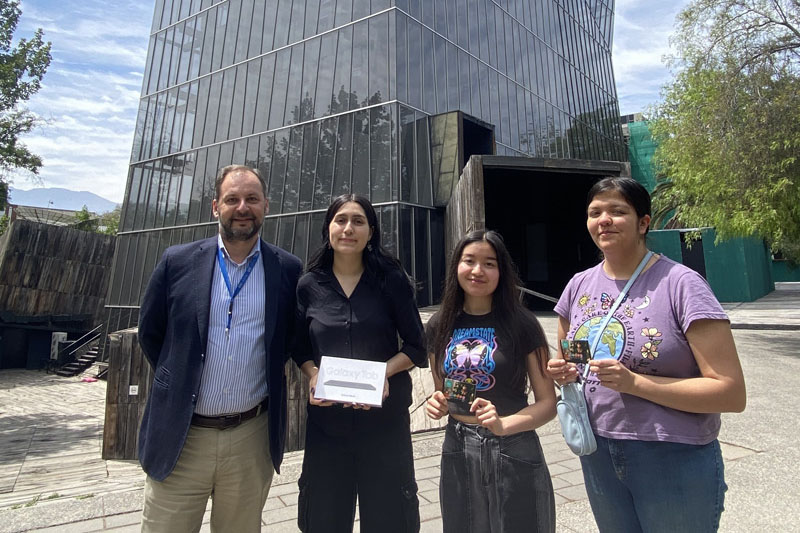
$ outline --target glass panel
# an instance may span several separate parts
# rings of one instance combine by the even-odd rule
[[[188,102],[189,92],[189,84],[184,84],[178,88],[177,95],[177,99],[175,117],[172,128],[170,146],[170,153],[179,151],[182,143],[181,138],[183,132],[186,115],[186,107]]]
[[[388,27],[389,18],[387,14],[370,19],[369,24],[369,86],[368,95],[370,104],[380,103],[387,100],[389,93],[388,69],[389,64],[388,35]]]
[[[431,253],[428,235],[427,210],[417,208],[413,210],[414,218],[414,243],[415,253],[414,278],[417,283],[418,287],[417,293],[418,297],[417,305],[429,305],[429,293],[430,281],[428,267],[429,254]]]
[[[274,134],[270,133],[271,134],[264,134],[260,136],[258,161],[257,162],[257,167],[261,175],[267,183],[268,199],[269,199],[270,181],[274,142]]]
[[[296,225],[294,235],[294,241],[292,247],[292,253],[301,259],[304,263],[307,261],[308,249],[308,235],[310,215],[300,215],[296,217]]]
[[[304,48],[304,44],[300,44],[291,48],[291,58],[288,85],[287,84],[284,124],[291,124],[299,122],[300,114],[300,109]]]
[[[353,30],[351,25],[339,31],[336,65],[334,72],[333,97],[331,103],[331,112],[336,113],[349,110],[351,97],[350,92],[350,80]]]
[[[322,245],[322,228],[324,224],[324,212],[316,212],[311,214],[311,222],[309,232],[309,255],[315,253]],[[327,205],[323,207],[327,208]]]
[[[216,25],[214,35],[214,40],[211,70],[217,70],[221,67],[225,37],[225,33],[228,17],[228,3],[221,3],[216,8]]]
[[[316,177],[312,209],[317,209],[326,208],[330,202],[331,198],[331,189],[333,180],[334,166],[334,153],[337,142],[337,118],[330,118],[320,122],[319,145],[316,166]]]
[[[370,177],[369,166],[369,110],[364,110],[354,113],[353,140],[352,171],[352,183],[351,192],[357,194],[368,196],[370,192],[369,177]]]
[[[414,151],[415,143],[414,125],[415,115],[414,111],[408,108],[403,106],[400,112],[400,135],[401,141],[400,180],[400,197],[401,201],[408,201],[416,203],[417,199],[415,166],[416,160]]]
[[[434,54],[430,52],[434,51],[434,37],[432,32],[423,28],[422,33],[423,40],[422,47],[423,52],[422,57],[422,74],[423,94],[422,109],[431,113],[436,113],[436,93],[434,63]],[[441,70],[442,74],[447,70]]]
[[[262,58],[258,84],[257,99],[256,105],[253,109],[254,119],[253,132],[262,132],[268,129],[268,120],[270,108],[273,76],[276,54],[271,54]],[[253,62],[258,62],[258,59]]]
[[[307,38],[311,37],[317,34],[317,25],[319,14],[320,0],[307,0],[306,3],[305,24],[304,29],[304,37]]]
[[[275,217],[268,217],[265,221],[262,227],[262,238],[266,241],[273,244],[277,244],[277,230],[279,218]]]
[[[186,80],[198,78],[202,53],[202,49],[205,32],[206,14],[202,13],[195,17],[191,23],[193,30],[193,35],[191,41],[191,45],[189,48],[189,62]],[[187,23],[187,30],[190,24]]]
[[[350,180],[352,153],[353,123],[353,114],[339,116],[335,161],[334,184],[332,191],[332,196],[335,197],[350,192]]]
[[[136,201],[136,210],[134,214],[134,220],[132,229],[143,229],[144,227],[148,207],[147,202],[148,197],[151,184],[152,174],[152,164],[145,164],[142,168],[142,179],[138,197]]]
[[[369,55],[368,51],[369,45],[369,26],[367,21],[357,23],[353,27],[352,66],[351,89],[351,97],[356,108],[367,104],[369,87],[368,82],[368,77]],[[355,108],[352,105],[350,109]]]
[[[180,58],[178,63],[176,83],[181,83],[187,80],[191,53],[192,44],[194,36],[194,18],[178,25],[176,32],[176,40],[179,33],[182,38],[179,43],[180,45]]]
[[[303,68],[301,93],[302,97],[300,104],[299,122],[304,122],[314,118],[314,97],[316,93],[316,85],[318,78],[318,67],[320,52],[320,47],[321,39],[316,38],[306,42]]]
[[[277,245],[283,249],[290,252],[292,251],[292,246],[294,239],[295,216],[289,216],[287,217],[281,217],[278,222],[279,234]]]
[[[205,15],[207,19],[203,33],[203,44],[198,75],[203,75],[209,73],[211,68],[213,53],[213,45],[216,26],[216,9],[211,9],[205,12]]]
[[[201,211],[200,222],[215,220],[212,214],[212,201],[215,197],[215,177],[217,172],[221,165],[219,165],[220,145],[216,145],[208,148],[205,170],[205,174],[204,183],[202,191],[203,196],[200,203],[201,207]]]
[[[278,20],[277,16],[278,10],[278,1],[274,0],[267,0],[265,7],[264,24],[264,32],[262,38],[262,43],[261,50],[263,54],[276,48],[274,44],[275,33]]]
[[[307,124],[303,126],[302,164],[299,189],[298,211],[304,211],[310,210],[313,202],[317,148],[319,141],[319,121],[311,124]]]
[[[278,12],[275,21],[275,39],[272,45],[273,50],[287,45],[289,41],[289,31],[292,21],[292,6],[293,0],[280,0],[277,2],[278,6]]]
[[[282,50],[277,53],[274,72],[278,75],[274,79],[272,91],[271,106],[269,117],[269,129],[275,129],[283,126],[284,112],[286,108],[286,90],[287,90],[292,49],[288,48]]]
[[[289,38],[289,43],[294,43],[303,39],[305,19],[305,0],[294,0],[292,3],[291,14],[291,18]]]
[[[236,81],[236,68],[228,68],[222,72],[223,78],[221,93],[219,99],[219,110],[217,116],[217,123],[215,141],[221,142],[229,138],[229,127],[231,123],[231,114],[234,97]]]
[[[187,218],[187,223],[194,224],[201,222],[201,203],[203,199],[203,189],[205,184],[207,152],[204,148],[196,152],[196,163],[194,166],[194,174],[192,180],[192,187],[190,196],[190,200]]]
[[[253,22],[253,16],[254,0],[241,0],[241,14],[238,19],[239,22],[233,62],[238,63],[244,60],[248,57],[248,50],[251,32],[251,25]],[[261,35],[254,33],[252,35]]]
[[[431,175],[430,146],[428,120],[427,115],[417,114],[417,119],[415,123],[416,129],[416,159],[418,202],[423,205],[433,205]]]
[[[380,220],[381,236],[381,240],[384,247],[392,255],[399,258],[398,247],[398,233],[397,212],[398,210],[396,205],[391,205],[387,206],[382,206],[376,209]]]
[[[286,175],[284,185],[284,191],[282,213],[288,213],[297,211],[302,159],[303,135],[303,127],[290,128],[290,142],[287,161]]]
[[[460,49],[459,48],[458,53],[459,85],[460,101],[460,109],[466,113],[473,114],[471,107],[470,82],[470,57],[467,53]]]
[[[231,160],[231,164],[245,164],[246,159],[248,139],[238,139],[233,142],[233,148]]]
[[[187,224],[189,207],[190,203],[193,177],[195,165],[194,164],[194,153],[189,153],[184,156],[184,161],[177,203],[177,214],[175,222],[176,225],[183,225]]]
[[[336,0],[320,0],[319,16],[318,21],[318,34],[332,29],[334,26],[335,16]]]
[[[399,256],[398,258],[406,271],[413,276],[413,253],[414,245],[413,240],[412,217],[412,208],[403,204],[400,208],[399,235],[398,234],[399,250]]]
[[[128,231],[132,229],[137,205],[137,201],[142,180],[142,166],[131,166],[129,171],[130,177],[129,186],[124,204],[123,210],[119,224],[119,231]]]
[[[228,11],[221,67],[225,67],[234,63],[237,46],[237,36],[239,27],[241,0],[228,0]]]
[[[422,96],[421,92],[422,76],[421,52],[422,38],[421,26],[415,20],[409,20],[408,25],[408,103],[418,108],[422,108]]]
[[[408,51],[407,40],[407,18],[403,15],[398,14],[396,22],[396,39],[397,43],[396,50],[396,59],[397,65],[396,69],[397,83],[397,99],[403,102],[408,101],[408,60],[407,55]]]
[[[228,142],[220,145],[220,149],[218,165],[220,168],[228,165],[233,164],[233,142]]]
[[[258,105],[258,93],[259,77],[261,65],[261,60],[257,59],[248,62],[239,68],[246,69],[246,80],[244,84],[238,83],[238,87],[237,92],[244,92],[244,98],[241,135],[245,136],[250,135],[254,132],[254,124],[256,112]]]
[[[353,11],[352,20],[357,20],[367,16],[370,14],[370,0],[353,0]]]
[[[337,27],[346,24],[352,20],[352,0],[337,0],[336,4],[335,25]]]
[[[470,58],[469,73],[469,78],[471,98],[471,112],[474,117],[482,117],[481,102],[481,93],[479,69],[478,64],[479,62],[473,57]]]
[[[261,54],[262,42],[265,31],[265,22],[264,13],[267,0],[254,0],[252,25],[248,47],[247,58],[253,58]],[[267,25],[273,23],[273,19],[267,20]]]
[[[288,154],[289,150],[289,129],[284,129],[275,132],[275,136],[274,149],[269,184],[269,196],[272,214],[278,214],[282,213],[284,187],[286,175]]]
[[[447,89],[448,93],[447,106],[447,110],[457,110],[460,106],[459,102],[458,55],[458,49],[452,43],[448,42],[447,45]]]
[[[391,129],[392,125],[389,105],[369,109],[370,117],[370,183],[371,189],[369,197],[373,203],[391,201],[391,169],[390,165],[391,159]]]
[[[250,114],[250,108],[245,108],[245,100],[247,93],[247,64],[241,64],[236,67],[233,101],[231,111],[230,126],[228,138],[234,138],[242,136],[242,128],[245,114]]]
[[[337,36],[337,32],[332,32],[324,35],[321,39],[319,67],[316,82],[316,94],[314,104],[314,117],[322,117],[330,114],[330,106],[333,95],[333,73],[335,65]]]

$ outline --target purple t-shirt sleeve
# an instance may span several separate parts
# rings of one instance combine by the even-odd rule
[[[554,312],[560,316],[569,320],[570,314],[570,310],[573,300],[573,294],[576,283],[577,274],[572,277],[563,291],[557,303],[554,308]]]
[[[683,269],[675,280],[673,290],[675,319],[685,334],[694,321],[702,319],[729,320],[727,315],[714,295],[707,281],[693,270]]]

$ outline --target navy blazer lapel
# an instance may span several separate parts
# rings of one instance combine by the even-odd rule
[[[271,343],[277,321],[274,319],[277,315],[278,307],[278,299],[281,293],[281,285],[282,281],[281,276],[282,271],[278,257],[267,245],[262,239],[261,242],[261,252],[264,269],[265,292],[266,296],[265,301],[265,325],[264,338],[268,357],[269,355],[269,347]]]
[[[209,322],[211,287],[213,276],[213,269],[216,264],[216,258],[218,246],[218,241],[217,237],[202,240],[192,256],[196,305],[196,316],[201,345],[204,351],[207,343]]]

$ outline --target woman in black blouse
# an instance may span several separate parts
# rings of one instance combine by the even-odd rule
[[[298,525],[303,532],[352,532],[357,495],[362,531],[406,532],[419,530],[419,513],[410,434],[409,408],[412,388],[408,368],[426,365],[422,324],[416,307],[413,285],[399,263],[382,248],[376,212],[368,200],[358,195],[344,195],[335,199],[327,210],[322,232],[324,245],[311,259],[297,286],[298,322],[298,344],[293,357],[309,380],[310,389],[303,470],[299,480]],[[382,408],[324,402],[313,398],[319,363],[322,355],[383,362],[387,365]],[[398,348],[398,335],[403,344]]]

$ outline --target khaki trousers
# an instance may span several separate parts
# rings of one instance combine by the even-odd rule
[[[208,497],[212,498],[210,531],[217,533],[230,532],[261,532],[261,514],[266,501],[274,472],[269,451],[268,428],[268,414],[264,413],[234,428],[223,430],[191,426],[179,459],[172,473],[161,483],[147,476],[145,487],[145,498],[142,520],[142,533],[186,533],[199,531],[208,502]]]

